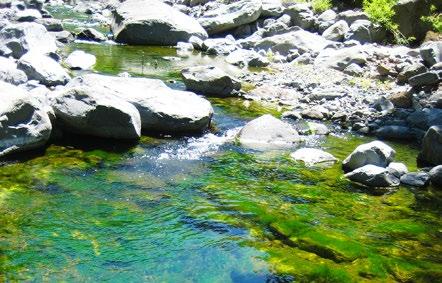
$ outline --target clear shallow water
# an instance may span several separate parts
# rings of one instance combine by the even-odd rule
[[[215,131],[199,137],[174,139],[143,137],[138,145],[109,143],[89,138],[81,138],[50,146],[44,153],[26,154],[20,162],[8,162],[0,167],[0,281],[135,282],[312,282],[392,282],[396,281],[437,282],[441,277],[441,196],[431,188],[422,191],[405,188],[386,194],[373,194],[350,184],[343,178],[339,164],[329,169],[308,169],[291,161],[288,152],[252,152],[235,145],[232,138],[239,127],[254,117],[266,113],[278,114],[276,107],[265,106],[236,99],[210,99],[215,108]],[[148,62],[164,56],[180,57],[173,48],[136,48],[112,45],[75,44],[67,48],[81,48],[97,55],[96,72],[116,74],[125,71],[140,75],[137,57],[130,55],[144,49]],[[358,145],[371,139],[352,136],[332,137],[327,138],[313,137],[307,141],[307,145],[323,148],[342,160]],[[166,80],[178,80],[172,87],[183,88],[176,75],[181,67],[196,63],[191,60],[169,60],[156,69],[141,74]],[[414,171],[417,151],[413,146],[390,143],[398,152],[396,159],[405,163]]]

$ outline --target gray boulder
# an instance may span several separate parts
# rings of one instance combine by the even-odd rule
[[[285,56],[289,54],[291,50],[296,49],[301,53],[310,52],[318,52],[325,48],[331,42],[316,34],[311,33],[300,29],[295,31],[284,34],[277,35],[265,38],[258,41],[254,44],[254,48],[258,50],[263,50],[267,51],[269,49],[273,51],[274,53],[278,52],[280,54]]]
[[[58,121],[64,129],[75,133],[100,137],[104,138],[125,139],[138,139],[141,134],[141,124],[140,115],[136,108],[131,104],[121,99],[116,96],[105,92],[104,90],[90,87],[74,87],[66,90],[56,97],[53,106]]]
[[[426,133],[422,141],[422,149],[419,155],[418,160],[424,163],[435,165],[442,165],[442,126],[438,125],[430,127]]]
[[[29,80],[36,80],[45,85],[48,86],[64,85],[68,82],[70,78],[66,71],[62,68],[60,64],[51,58],[45,55],[39,53],[29,52],[21,57],[18,63],[18,68],[26,73]]]
[[[41,109],[37,101],[32,98],[27,92],[13,85],[0,81],[0,95],[2,103],[0,103],[0,157],[16,152],[38,148],[46,144],[50,137],[52,126],[49,118],[46,112]]]
[[[433,186],[438,188],[442,188],[442,164],[431,169],[429,173],[431,182]]]
[[[332,41],[341,41],[344,39],[344,35],[349,31],[349,27],[347,23],[343,20],[340,20],[325,30],[322,35],[325,38]]]
[[[422,58],[426,65],[431,66],[432,66],[438,63],[442,62],[442,42],[438,41],[440,42],[427,42],[423,44],[422,45],[419,50]]]
[[[284,13],[287,14],[291,17],[291,21],[294,26],[298,26],[303,29],[307,30],[313,27],[315,20],[315,18],[312,10],[311,10],[309,5],[304,3],[301,3],[293,5],[285,9]]]
[[[223,97],[232,95],[233,92],[239,90],[241,87],[241,83],[220,69],[216,67],[212,66],[197,66],[188,68],[182,70],[181,74],[185,85],[187,90],[193,91],[204,94],[218,96]]]
[[[266,17],[276,17],[280,16],[283,12],[284,11],[284,7],[281,0],[262,0],[262,9],[261,16]]]
[[[0,81],[2,81],[16,85],[22,84],[26,82],[27,81],[27,77],[25,73],[17,68],[17,65],[13,59],[6,58],[0,56]]]
[[[262,10],[262,0],[241,0],[239,1],[235,1],[230,4],[226,5],[222,5],[218,8],[205,13],[198,21],[202,25],[209,35],[211,35],[231,30],[240,26],[254,22],[260,17]]]
[[[352,10],[348,10],[340,13],[339,12],[338,18],[344,20],[349,24],[347,25],[352,25],[355,21],[360,20],[367,20],[369,19],[366,13],[362,12],[363,11]]]
[[[329,9],[320,14],[316,20],[316,25],[318,29],[320,32],[324,32],[325,30],[331,26],[337,21],[338,15],[333,10]]]
[[[35,53],[46,54],[54,52],[57,50],[55,39],[51,34],[49,34],[44,26],[36,23],[26,23],[11,24],[0,30],[0,55],[5,56],[12,56],[17,59],[26,53],[30,51]]]
[[[342,71],[348,66],[354,63],[358,65],[363,65],[368,61],[368,56],[365,47],[359,45],[355,45],[357,46],[348,47],[337,50],[332,48],[327,48],[321,51],[314,61],[314,65],[318,67],[327,68],[331,68]]]
[[[95,65],[96,61],[96,57],[93,55],[80,50],[77,50],[73,52],[66,58],[65,62],[67,66],[71,69],[82,70],[87,70],[91,69],[93,65]]]
[[[398,82],[399,82],[403,83],[408,81],[410,78],[415,76],[426,72],[428,70],[427,69],[423,64],[419,63],[414,63],[407,66],[399,73],[398,78]]]
[[[50,18],[41,18],[43,19],[38,19],[36,22],[43,25],[49,32],[58,32],[63,31],[63,27],[62,22],[60,19]]]
[[[82,29],[76,33],[76,37],[77,39],[90,41],[101,42],[106,41],[106,37],[100,32],[92,28],[84,28]]]
[[[401,176],[400,178],[400,182],[405,185],[416,187],[427,187],[430,181],[430,176],[428,173],[422,172],[411,172],[413,173],[408,173]]]
[[[245,147],[257,150],[261,150],[280,149],[293,147],[296,143],[300,142],[300,138],[296,130],[290,125],[272,116],[267,114],[253,120],[248,123],[242,128],[237,137],[240,144]]]
[[[345,40],[355,40],[361,43],[365,43],[380,42],[385,39],[386,33],[380,26],[376,25],[371,22],[367,20],[358,20],[351,24],[348,31],[345,36]]]
[[[394,139],[407,140],[411,140],[415,139],[415,132],[410,128],[406,126],[388,125],[387,126],[383,126],[376,130],[376,133],[375,131],[377,137],[383,139]]]
[[[301,148],[296,151],[289,156],[296,161],[300,161],[304,162],[305,165],[309,167],[312,166],[323,166],[327,167],[332,165],[337,162],[337,159],[332,155],[331,154],[318,149],[310,148]]]
[[[391,147],[384,143],[379,141],[374,141],[369,143],[358,146],[342,163],[343,167],[346,171],[351,171],[361,167],[369,164],[374,165],[386,168],[388,164],[392,162],[394,158],[396,153]]]
[[[352,181],[370,187],[392,187],[399,186],[400,182],[398,178],[389,172],[388,169],[381,167],[369,164],[359,168],[349,173],[345,174],[346,177]]]
[[[402,163],[395,162],[391,162],[387,167],[388,171],[398,178],[407,173],[408,173],[408,169],[406,165]]]
[[[115,41],[122,43],[141,45],[164,45],[175,46],[179,41],[187,42],[191,36],[196,36],[204,39],[207,38],[207,33],[196,20],[186,15],[172,7],[158,0],[128,0],[119,5],[113,13],[113,22],[111,26]]]
[[[414,87],[419,87],[429,85],[436,85],[440,80],[438,74],[435,72],[429,71],[431,72],[426,72],[412,77],[408,80],[409,84]]]
[[[102,89],[106,92],[115,96],[134,105],[140,113],[142,130],[146,132],[154,132],[168,134],[177,134],[199,132],[203,132],[209,127],[213,113],[210,102],[190,92],[172,90],[159,80],[143,78],[135,78],[117,77],[92,74],[88,74],[71,80],[67,87],[78,86],[84,86],[95,88],[99,91]]]
[[[65,31],[55,32],[51,32],[51,35],[53,35],[57,41],[61,42],[62,43],[68,43],[74,41],[74,36],[71,32],[64,30]]]
[[[234,39],[230,37],[225,37],[227,38],[212,38],[204,40],[202,44],[201,49],[210,55],[227,55],[236,50],[239,48],[237,44]]]
[[[16,20],[19,22],[32,22],[42,18],[42,16],[40,12],[38,10],[34,9],[26,9],[22,11],[18,11],[16,14]]]

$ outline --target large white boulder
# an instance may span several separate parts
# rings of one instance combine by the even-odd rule
[[[37,53],[44,54],[55,52],[57,49],[55,38],[49,33],[43,25],[35,23],[23,22],[25,23],[10,24],[0,30],[0,55],[5,56],[12,56],[17,59],[26,53],[30,51]]]
[[[32,98],[27,92],[16,86],[0,81],[0,157],[11,153],[38,148],[46,144],[50,137],[52,126],[49,117],[46,112],[41,109],[38,101]]]
[[[181,41],[187,42],[191,36],[196,36],[203,39],[207,38],[207,33],[196,20],[186,15],[174,8],[158,0],[128,0],[119,5],[113,13],[113,22],[111,26],[116,41],[122,43],[141,45],[165,45],[174,46]]]
[[[79,70],[87,70],[91,69],[96,62],[96,57],[81,50],[77,50],[73,52],[66,58],[65,62],[67,66],[71,69]]]
[[[26,73],[29,80],[36,80],[45,85],[48,86],[64,85],[68,82],[70,78],[68,74],[64,68],[57,62],[53,59],[48,56],[38,53],[32,52],[28,52],[20,58],[18,64],[18,68]]]
[[[108,93],[103,89],[88,87],[73,87],[67,89],[58,95],[55,99],[53,105],[58,122],[61,124],[62,128],[75,133],[106,138],[123,139],[136,139],[140,137],[141,133],[141,123],[139,111],[133,105],[114,95]]]
[[[210,35],[228,31],[237,27],[250,23],[254,22],[260,17],[262,10],[262,0],[241,0],[239,1],[235,1],[227,5],[223,5],[217,9],[212,10],[206,13],[198,20],[200,23],[208,33]]]
[[[395,151],[391,147],[384,143],[380,141],[374,141],[369,143],[360,145],[344,160],[342,164],[345,170],[350,171],[357,169],[366,165],[374,165],[385,168],[392,162],[395,156]]]
[[[25,73],[17,68],[17,64],[16,63],[13,59],[2,57],[0,55],[0,80],[3,81],[16,85],[18,85],[26,82],[27,81],[27,77]]]
[[[328,166],[332,165],[337,162],[337,159],[331,154],[326,152],[319,149],[311,148],[302,148],[297,150],[290,155],[295,161],[299,161],[304,162],[305,165],[309,167],[312,166]]]
[[[134,105],[140,113],[142,130],[148,132],[154,132],[172,134],[199,132],[206,130],[209,127],[213,113],[213,109],[209,101],[191,92],[173,90],[168,87],[160,80],[143,78],[129,78],[108,76],[93,74],[89,74],[73,79],[66,87],[79,86],[87,86],[110,93]]]
[[[279,149],[283,149],[292,147],[301,141],[297,131],[289,124],[282,121],[276,118],[271,115],[267,114],[253,120],[245,125],[238,134],[238,140],[241,145],[245,147],[257,150]]]

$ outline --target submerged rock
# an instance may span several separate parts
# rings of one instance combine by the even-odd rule
[[[93,55],[80,50],[76,50],[69,55],[65,61],[66,65],[71,69],[75,69],[86,70],[91,69],[93,65],[95,65],[96,61],[96,57]]]
[[[345,176],[354,182],[362,184],[369,187],[390,187],[399,186],[400,182],[398,178],[394,174],[390,173],[388,169],[370,164],[359,168],[349,173],[345,174]]]
[[[134,105],[140,113],[142,128],[143,131],[170,134],[176,134],[197,132],[201,132],[205,130],[209,127],[213,112],[210,102],[199,96],[193,93],[184,91],[172,90],[159,80],[143,78],[118,77],[93,74],[89,74],[84,76],[73,79],[67,86],[86,86],[115,95],[121,99]]]
[[[108,93],[103,89],[88,87],[74,87],[68,89],[55,98],[53,105],[57,119],[64,129],[76,133],[106,138],[123,139],[138,139],[141,134],[141,124],[140,115],[136,108],[131,104],[116,96]]]
[[[52,35],[48,33],[46,29],[43,25],[35,23],[26,23],[10,24],[0,30],[0,55],[7,56],[12,56],[17,59],[26,53],[30,51],[35,53],[46,54],[57,51],[55,39]]]
[[[272,116],[267,114],[253,120],[246,124],[241,130],[238,135],[238,140],[240,144],[248,148],[259,150],[290,148],[301,140],[296,130],[290,125]]]
[[[395,156],[395,151],[389,146],[382,142],[378,141],[374,141],[369,143],[358,146],[343,162],[343,166],[345,170],[350,171],[354,170],[361,167],[369,164],[384,168],[387,167],[390,162],[392,162]]]
[[[198,21],[202,25],[209,35],[215,34],[227,31],[246,24],[254,22],[260,17],[262,10],[262,0],[243,0],[241,1],[236,1],[228,5],[223,5],[217,9],[215,9],[205,13]]]
[[[318,149],[310,148],[302,148],[289,155],[296,161],[302,161],[307,166],[313,166],[317,165],[322,166],[330,166],[337,162],[337,159],[332,155],[331,154]]]
[[[119,5],[113,13],[113,22],[111,27],[113,32],[115,41],[122,43],[141,45],[165,45],[174,46],[179,42],[187,42],[191,36],[196,36],[203,39],[207,38],[207,33],[196,20],[186,15],[174,8],[158,0],[128,0]]]
[[[0,81],[0,98],[2,102],[0,104],[0,157],[4,156],[11,153],[33,149],[43,146],[49,140],[52,129],[52,126],[49,117],[46,112],[41,109],[37,101],[33,98],[25,91],[13,85]]]
[[[197,66],[184,69],[181,73],[186,89],[200,93],[209,95],[218,96],[224,97],[229,96],[235,91],[240,90],[241,86],[241,83],[220,69],[216,67],[212,66]]]
[[[66,71],[62,68],[60,64],[51,58],[45,55],[33,52],[29,52],[20,58],[18,65],[18,68],[24,71],[30,80],[36,80],[45,85],[48,86],[64,85],[68,82],[70,78]]]

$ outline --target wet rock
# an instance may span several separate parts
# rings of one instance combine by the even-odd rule
[[[30,51],[35,53],[46,54],[54,52],[57,50],[55,39],[51,34],[49,34],[44,26],[36,23],[26,23],[11,24],[0,30],[0,55],[5,56],[12,56],[17,59],[24,55],[26,53]]]
[[[45,145],[50,137],[52,126],[49,118],[45,111],[40,109],[38,102],[23,90],[13,85],[0,81],[0,95],[2,103],[0,103],[0,157],[16,152],[34,149]]]
[[[438,188],[442,188],[442,164],[431,169],[429,173],[431,182],[433,186]]]
[[[362,184],[369,187],[392,187],[399,186],[400,182],[396,176],[389,172],[389,170],[385,168],[369,164],[359,168],[349,173],[345,174],[347,178],[354,182]]]
[[[437,84],[440,80],[438,74],[435,72],[427,72],[411,77],[408,81],[411,86],[417,87],[429,85],[433,85]]]
[[[422,141],[422,149],[418,157],[418,161],[428,164],[437,165],[442,165],[442,127],[441,125],[432,126],[426,133]]]
[[[232,95],[234,91],[238,91],[241,87],[241,83],[220,69],[216,67],[212,66],[199,66],[195,67],[187,68],[181,72],[186,89],[200,93],[210,95],[219,96],[223,97]]]
[[[375,132],[377,137],[383,139],[396,139],[407,140],[411,140],[415,139],[415,132],[410,128],[405,126],[401,126],[390,125],[386,126],[383,126],[376,130]]]
[[[332,165],[337,162],[337,159],[332,155],[328,153],[318,149],[310,148],[301,148],[296,151],[290,155],[295,161],[302,161],[307,166],[323,166],[327,167]]]
[[[427,187],[430,181],[430,176],[428,173],[422,172],[411,172],[413,173],[408,173],[401,176],[400,181],[402,184],[415,187]]]
[[[115,96],[97,88],[87,87],[73,87],[66,90],[56,97],[53,106],[57,117],[57,121],[61,124],[62,128],[75,133],[106,138],[123,139],[138,139],[141,134],[141,124],[140,115],[136,108],[131,104]]]
[[[442,42],[425,42],[420,48],[420,54],[423,60],[427,66],[432,66],[438,63],[442,62]]]
[[[369,143],[358,146],[342,163],[344,170],[351,171],[361,167],[369,164],[374,165],[385,168],[392,162],[394,158],[396,153],[391,147],[384,143],[379,141],[374,141]]]
[[[0,57],[0,81],[2,81],[13,84],[14,85],[18,85],[26,82],[27,81],[27,77],[25,73],[17,68],[17,65],[13,59],[6,58],[4,57]]]
[[[233,65],[239,66],[260,67],[265,67],[269,65],[270,64],[269,60],[265,57],[262,56],[258,53],[254,51],[241,49],[238,49],[230,54],[226,58],[226,62],[227,62]]]
[[[198,21],[202,25],[209,35],[211,35],[231,30],[240,26],[254,22],[260,17],[262,10],[262,1],[258,0],[244,0],[233,2],[227,5],[223,5],[218,8],[205,13]]]
[[[33,52],[29,52],[24,55],[20,59],[18,63],[18,68],[26,73],[29,80],[36,80],[45,85],[48,86],[64,85],[68,82],[70,78],[66,71],[62,68],[60,64],[48,56]]]
[[[398,178],[407,173],[408,173],[408,170],[405,164],[396,162],[391,162],[388,166],[387,168],[389,172]]]
[[[173,90],[168,87],[160,80],[141,78],[120,77],[108,76],[93,74],[88,74],[71,80],[67,87],[82,86],[97,88],[97,91],[103,91],[114,95],[134,105],[140,114],[142,127],[142,130],[149,133],[153,132],[163,134],[185,134],[205,131],[209,127],[213,112],[210,102],[199,96],[193,93],[183,91]]]
[[[268,37],[258,41],[254,45],[255,50],[271,50],[275,53],[277,52],[282,55],[288,55],[292,49],[296,49],[302,53],[309,52],[318,52],[325,48],[330,42],[321,36],[302,30],[298,30],[289,33]]]
[[[240,144],[248,148],[259,150],[277,149],[288,148],[293,146],[301,140],[296,130],[290,125],[272,116],[267,114],[253,120],[246,124],[241,130],[238,135],[238,140]]]
[[[111,26],[115,41],[122,43],[141,45],[165,45],[174,46],[180,41],[184,42],[188,41],[191,36],[196,36],[203,39],[207,38],[207,33],[196,20],[186,15],[172,7],[158,0],[151,0],[147,1],[141,0],[128,0],[119,5],[113,13],[113,22]]]
[[[91,69],[94,64],[95,66],[96,60],[96,56],[92,55],[80,50],[76,50],[69,55],[65,61],[66,65],[71,69],[80,70],[87,70]]]
[[[106,41],[106,37],[103,34],[92,28],[83,28],[76,34],[76,38],[82,40],[93,41],[97,42],[101,42]]]
[[[349,27],[347,23],[343,20],[340,20],[325,30],[322,35],[325,38],[332,41],[341,41],[344,39],[344,35],[349,31]]]

